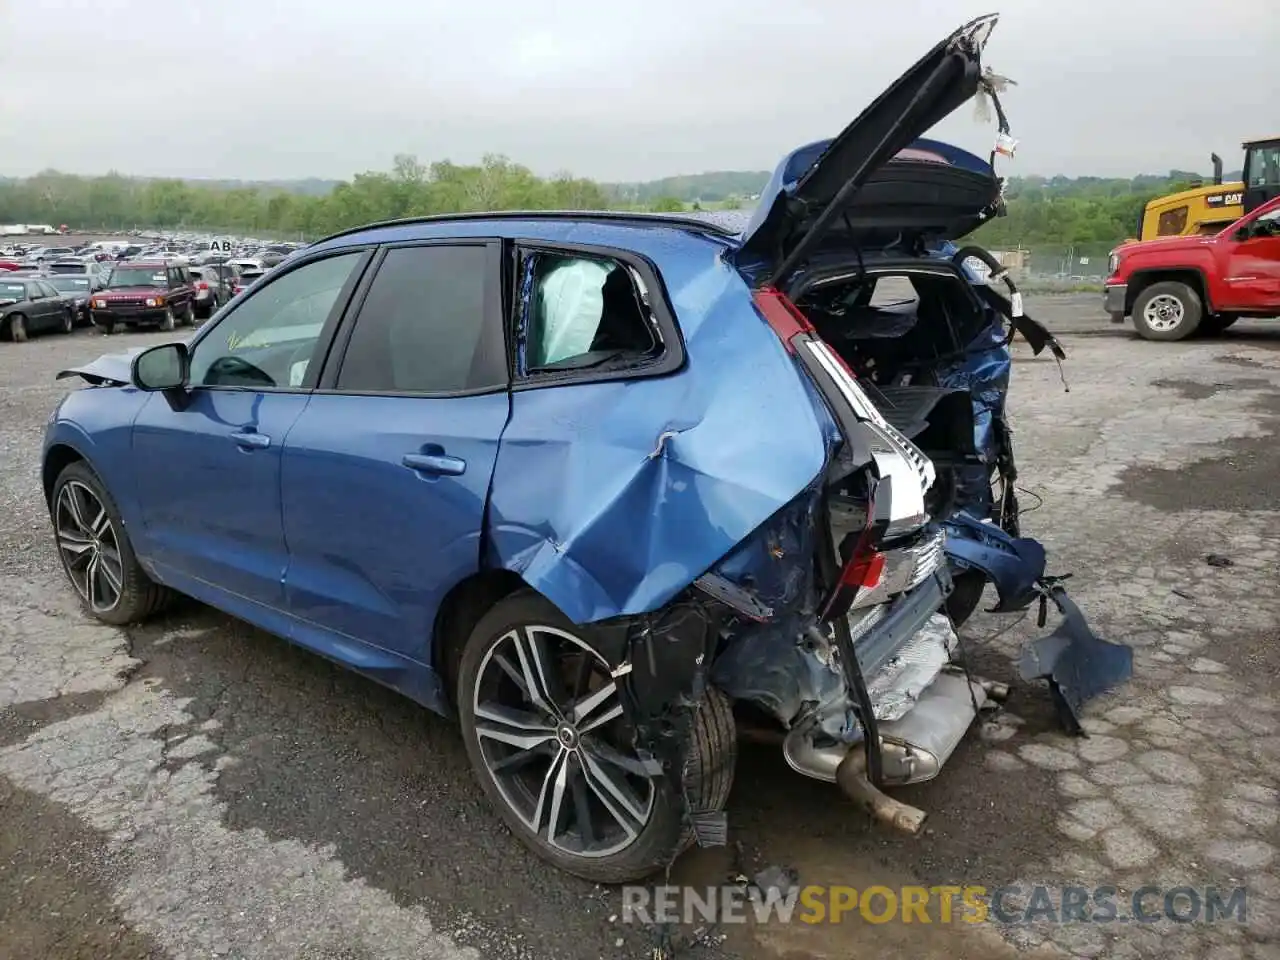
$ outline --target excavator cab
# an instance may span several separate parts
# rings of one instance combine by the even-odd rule
[[[1243,173],[1243,213],[1247,214],[1271,199],[1280,195],[1280,137],[1244,142],[1245,158]]]

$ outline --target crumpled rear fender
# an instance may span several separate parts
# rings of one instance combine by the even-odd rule
[[[686,365],[675,375],[514,391],[511,417],[500,445],[490,495],[486,563],[517,572],[577,624],[658,610],[806,488],[823,469],[834,424],[805,375],[750,304],[750,293],[740,275],[717,258],[707,257],[697,269],[676,263],[660,265],[684,338]]]

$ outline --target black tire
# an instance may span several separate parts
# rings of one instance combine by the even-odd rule
[[[166,306],[164,314],[159,325],[160,332],[172,332],[176,327],[176,317],[171,306]]]
[[[51,501],[51,518],[54,526],[55,546],[65,572],[88,614],[104,622],[115,625],[124,625],[141,622],[162,610],[172,598],[172,593],[165,587],[154,582],[141,567],[133,551],[123,522],[113,498],[94,472],[82,460],[67,465],[55,481]],[[108,609],[95,609],[77,584],[66,552],[63,548],[59,524],[64,490],[70,484],[78,484],[88,488],[98,500],[106,514],[118,551],[121,576],[118,602]]]
[[[28,333],[25,316],[20,313],[9,314],[5,327],[7,331],[7,339],[16,343],[26,342],[28,339]]]
[[[464,647],[458,671],[457,702],[466,751],[479,784],[509,829],[536,855],[564,871],[596,883],[614,884],[640,880],[663,868],[694,841],[692,832],[683,821],[681,800],[665,774],[642,781],[653,790],[645,820],[622,848],[592,855],[570,852],[549,842],[541,829],[536,833],[502,792],[485,756],[477,728],[476,701],[485,670],[497,670],[491,653],[517,630],[542,627],[572,635],[577,643],[587,646],[608,665],[608,660],[591,645],[590,633],[567,620],[556,607],[532,590],[523,590],[504,598],[480,620]],[[684,775],[685,791],[692,809],[700,811],[722,810],[730,791],[737,754],[736,732],[729,700],[719,690],[709,689],[694,718]],[[564,769],[575,770],[566,756]],[[585,728],[580,744],[588,744]],[[559,749],[553,740],[551,750]]]
[[[1239,315],[1227,314],[1215,314],[1203,318],[1197,332],[1203,336],[1212,336],[1221,333],[1230,327],[1239,319]]]
[[[1140,336],[1149,340],[1170,342],[1183,340],[1193,335],[1200,326],[1203,316],[1203,303],[1200,296],[1190,285],[1177,281],[1161,281],[1150,285],[1139,292],[1131,312],[1135,329]]]
[[[60,327],[60,331],[64,334],[70,334],[74,331],[76,314],[74,309],[69,308],[64,314]]]
[[[987,581],[986,575],[978,570],[963,570],[953,574],[953,588],[945,602],[945,609],[953,624],[957,628],[969,619],[977,609],[981,601]]]
[[[182,317],[182,324],[189,327],[195,325],[195,311],[192,303],[188,302],[185,307]]]

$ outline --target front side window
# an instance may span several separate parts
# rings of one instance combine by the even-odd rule
[[[496,359],[487,353],[486,300],[490,290],[489,253],[485,246],[437,246],[394,248],[387,253],[371,285],[356,321],[335,385],[339,391],[383,393],[451,393],[503,385],[493,374]]]
[[[614,259],[538,253],[532,259],[533,280],[532,297],[527,314],[525,344],[527,368],[531,373],[600,367],[619,360],[649,358],[661,348],[649,314],[648,297],[638,273]]]
[[[261,388],[285,388],[301,386],[323,327],[363,253],[353,252],[309,263],[274,280],[253,293],[195,345],[191,361],[190,383],[199,386],[227,386]]]

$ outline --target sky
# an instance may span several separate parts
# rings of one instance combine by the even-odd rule
[[[358,171],[389,168],[398,152],[467,164],[499,152],[545,176],[563,170],[598,180],[627,181],[721,169],[770,169],[792,147],[837,133],[879,92],[948,32],[974,16],[998,10],[1002,18],[986,49],[985,65],[1017,82],[1002,99],[1020,147],[1001,174],[1129,176],[1181,168],[1208,172],[1211,150],[1239,169],[1242,139],[1280,133],[1280,19],[1273,0],[1035,0],[806,0],[652,0],[628,5],[598,0],[358,0],[0,0],[0,175],[27,175],[48,167],[72,173],[260,179],[349,176]],[[933,133],[986,156],[995,133],[966,104]]]

